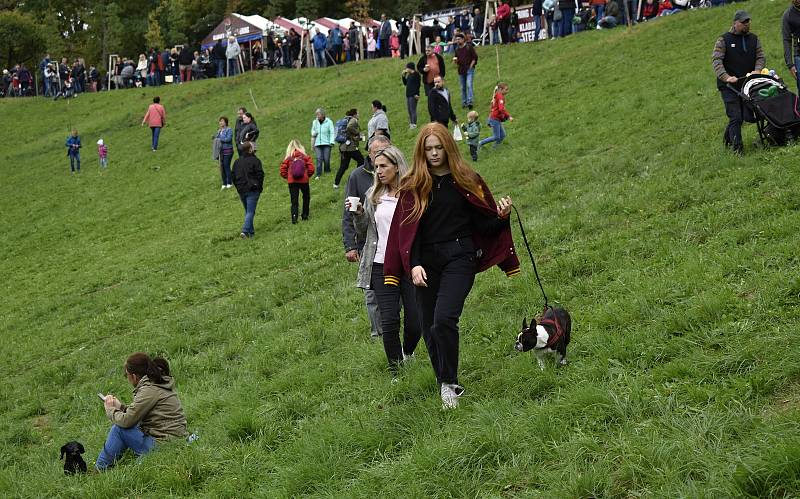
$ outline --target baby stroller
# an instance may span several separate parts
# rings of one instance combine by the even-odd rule
[[[787,89],[783,81],[778,77],[762,74],[752,74],[745,78],[740,91],[729,83],[728,87],[738,94],[742,100],[753,112],[759,135],[762,145],[774,145],[781,146],[793,139],[800,136],[800,104],[797,96]]]

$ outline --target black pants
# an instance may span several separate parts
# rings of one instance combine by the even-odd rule
[[[288,183],[291,203],[291,216],[293,224],[297,221],[298,213],[298,201],[299,193],[302,192],[303,196],[302,220],[307,220],[309,216],[310,192],[308,183]]]
[[[363,165],[365,160],[360,150],[355,150],[353,151],[341,151],[340,162],[340,166],[337,172],[334,183],[335,185],[339,185],[343,176],[345,172],[349,166],[350,160],[353,159],[356,161],[356,167]]]
[[[427,275],[427,287],[417,287],[417,300],[422,324],[423,338],[431,338],[428,347],[438,383],[457,384],[459,345],[459,335],[458,324],[465,302],[474,282],[476,270],[476,262],[474,245],[470,237],[442,243],[423,245],[422,252],[422,265]]]
[[[478,159],[478,146],[476,145],[469,145],[469,149],[472,161],[477,161]]]
[[[371,278],[371,286],[375,293],[380,313],[383,343],[390,369],[395,371],[397,366],[403,359],[403,354],[410,355],[414,352],[422,333],[416,302],[416,294],[414,285],[406,278],[401,279],[399,287],[384,285],[384,279],[383,264],[373,263]],[[399,332],[400,328],[400,318],[401,304],[404,311],[403,326],[403,340],[401,345]],[[426,345],[430,342],[426,341]]]
[[[724,133],[723,139],[726,146],[731,146],[735,152],[743,152],[743,144],[741,128],[743,121],[754,122],[755,120],[752,110],[747,107],[736,93],[728,88],[721,88],[720,93],[725,107],[725,111],[729,121]]]
[[[502,44],[508,44],[510,40],[509,32],[510,24],[510,19],[506,18],[507,19],[499,20],[498,25]]]

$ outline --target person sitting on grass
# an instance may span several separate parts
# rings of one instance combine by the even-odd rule
[[[616,27],[619,22],[620,10],[617,0],[610,0],[606,3],[604,11],[605,15],[598,19],[598,29],[610,29]]]
[[[113,395],[106,395],[104,401],[106,415],[113,424],[103,448],[96,461],[95,468],[101,472],[112,466],[124,453],[126,449],[130,449],[139,457],[151,451],[157,442],[187,435],[187,424],[181,403],[174,389],[175,385],[174,379],[170,376],[167,362],[163,359],[151,359],[146,353],[135,353],[128,357],[124,366],[125,376],[129,383],[134,386],[132,403],[128,405],[123,404]]]

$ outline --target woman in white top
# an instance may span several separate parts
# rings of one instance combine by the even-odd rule
[[[392,220],[397,203],[398,189],[401,177],[407,173],[408,165],[401,151],[396,146],[390,146],[377,152],[374,159],[375,177],[373,185],[365,194],[365,206],[359,204],[353,218],[356,231],[366,240],[361,259],[357,287],[374,290],[379,307],[384,348],[392,375],[396,375],[400,363],[412,356],[421,336],[421,328],[415,299],[416,291],[411,281],[406,278],[401,280],[400,286],[388,286],[384,284],[383,264],[386,245]],[[401,299],[404,310],[403,340],[401,345],[399,332],[400,324]],[[345,201],[345,207],[350,210],[350,201]]]
[[[146,80],[147,76],[148,63],[147,58],[144,54],[140,54],[138,62],[136,69],[136,74],[137,78],[143,82]]]

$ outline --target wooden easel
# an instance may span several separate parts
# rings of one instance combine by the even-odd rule
[[[310,34],[308,29],[303,29],[301,33],[300,51],[297,62],[297,69],[300,69],[302,66],[302,59],[305,54],[306,60],[306,67],[313,67],[313,46],[310,42],[309,36],[306,36],[307,32],[310,36]]]
[[[490,42],[490,44],[494,44],[494,30],[491,29],[489,25],[490,11],[493,13],[492,15],[496,16],[497,5],[497,1],[493,0],[487,0],[486,2],[484,14],[484,33],[488,34],[488,38]],[[485,45],[486,38],[481,40],[481,45]]]
[[[109,57],[107,71],[107,75],[108,85],[107,87],[110,91],[111,87],[112,75],[114,74],[116,63],[119,59],[119,56],[116,54],[110,54]],[[56,73],[59,84],[59,92],[61,88],[61,84],[59,66],[60,63],[56,63]],[[118,89],[118,85],[117,87],[114,89]],[[149,72],[149,66],[148,69]]]
[[[409,56],[420,54],[424,51],[421,46],[421,19],[419,15],[413,15],[412,21],[409,33],[408,48],[409,46]]]

